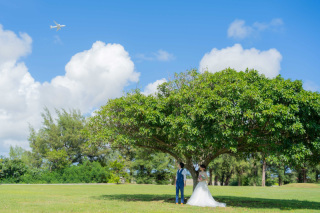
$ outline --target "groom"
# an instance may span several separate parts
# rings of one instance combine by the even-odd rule
[[[176,204],[178,204],[179,194],[179,189],[181,193],[181,203],[183,206],[184,198],[184,188],[186,185],[186,170],[184,168],[184,163],[180,162],[179,166],[178,164],[179,169],[178,169],[175,181],[176,191]]]

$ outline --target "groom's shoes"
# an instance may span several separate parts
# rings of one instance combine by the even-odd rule
[[[176,203],[177,205],[179,204],[177,203]]]

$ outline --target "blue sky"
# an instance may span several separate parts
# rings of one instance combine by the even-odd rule
[[[319,53],[320,48],[319,1],[194,1],[72,1],[35,1],[0,0],[0,23],[4,28],[17,32],[25,32],[33,38],[32,51],[24,60],[34,78],[41,82],[49,80],[57,75],[63,75],[65,65],[75,53],[90,48],[95,41],[100,40],[106,43],[119,43],[127,50],[135,63],[135,69],[141,73],[140,81],[141,87],[160,78],[166,77],[174,72],[179,72],[192,68],[197,68],[202,57],[213,48],[223,48],[239,42],[245,48],[253,47],[263,51],[275,47],[283,56],[280,73],[286,78],[298,79],[319,82],[320,74],[317,70],[320,66]],[[227,38],[227,30],[230,24],[236,19],[242,19],[249,25],[255,22],[269,22],[275,18],[283,19],[283,32],[265,32],[256,37],[251,37],[244,39]],[[146,61],[140,62],[134,57],[138,54],[149,54],[162,49],[174,55],[175,59],[168,62]],[[49,29],[49,25],[53,24],[53,20],[67,25],[67,28],[57,32]],[[59,36],[61,43],[55,43],[55,36]]]
[[[30,102],[30,95],[24,97],[30,108],[34,109],[35,100],[41,100],[41,104],[37,104],[37,110],[17,109],[15,112],[11,106],[0,105],[0,126],[14,120],[18,122],[22,130],[16,137],[15,132],[0,132],[0,154],[7,153],[9,145],[19,145],[27,147],[27,122],[39,127],[39,118],[35,119],[35,113],[40,114],[39,110],[45,105],[52,107],[64,107],[63,102],[55,104],[55,102],[46,100],[43,97],[61,93],[53,90],[54,85],[51,81],[57,77],[66,75],[65,67],[71,60],[75,67],[88,66],[80,63],[86,56],[71,59],[77,54],[92,49],[92,45],[98,41],[104,42],[98,48],[105,49],[111,56],[113,50],[119,50],[119,60],[128,65],[129,68],[118,67],[114,73],[123,71],[125,80],[118,88],[123,91],[137,86],[144,91],[148,84],[167,79],[175,72],[181,72],[193,68],[198,68],[203,59],[203,66],[212,69],[228,66],[243,67],[247,60],[263,61],[256,68],[262,67],[261,72],[272,77],[278,73],[287,78],[303,80],[306,89],[320,91],[319,52],[320,48],[319,1],[253,1],[249,0],[239,1],[165,1],[84,1],[80,0],[52,1],[31,0],[27,1],[10,0],[0,0],[0,24],[4,34],[18,37],[15,41],[19,43],[19,33],[25,33],[32,39],[32,43],[25,41],[26,50],[10,59],[17,67],[20,62],[26,67],[21,73],[30,73],[31,79],[24,94],[42,94]],[[88,100],[96,103],[91,105],[83,105],[82,109],[87,113],[98,107],[108,99],[119,96],[119,90],[114,97],[108,93],[97,101],[92,97]],[[57,32],[48,26],[54,24],[53,20],[68,26]],[[2,93],[12,91],[12,86],[3,86]],[[103,44],[120,44],[114,48],[103,46]],[[241,53],[234,55],[229,53],[236,49]],[[0,66],[1,62],[1,34],[0,36]],[[10,51],[11,43],[6,46],[6,51]],[[15,117],[16,112],[20,113],[22,117]],[[11,47],[16,51],[21,46]],[[210,55],[204,60],[205,53]],[[93,92],[85,96],[94,96]],[[17,93],[21,99],[20,89]],[[12,121],[13,127],[18,124]],[[96,71],[91,67],[88,71]],[[68,103],[66,107],[74,107]],[[122,55],[128,53],[128,58]],[[93,55],[90,61],[95,61]],[[69,83],[74,81],[69,79]]]

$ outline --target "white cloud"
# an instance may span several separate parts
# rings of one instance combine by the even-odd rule
[[[44,106],[46,106],[50,109],[57,108],[75,108],[79,109],[84,113],[91,113],[93,109],[105,103],[108,99],[120,96],[125,86],[131,83],[139,81],[139,73],[135,72],[134,65],[129,55],[120,44],[108,44],[98,41],[93,44],[91,49],[75,54],[68,63],[65,68],[66,72],[64,76],[57,76],[49,82],[41,83],[34,80],[23,62],[18,62],[19,58],[31,53],[31,47],[32,39],[26,33],[21,33],[19,38],[14,32],[7,30],[3,30],[0,24],[0,134],[0,154],[8,153],[10,145],[17,145],[27,148],[27,139],[29,132],[28,127],[29,123],[36,128],[40,126],[42,121],[40,116]]]
[[[303,86],[305,90],[307,90],[315,92],[320,90],[320,86],[314,82],[309,80],[305,82],[304,82]]]
[[[274,19],[273,19],[268,23],[256,22],[251,26],[246,25],[244,20],[241,20],[237,19],[231,23],[227,31],[228,37],[230,37],[238,39],[243,39],[252,35],[255,35],[263,31],[269,30],[274,31],[281,31],[284,23],[283,23],[282,19],[278,18]]]
[[[8,140],[4,140],[4,145],[5,147],[10,148],[10,146],[19,146],[27,150],[31,150],[31,148],[29,146],[29,142],[26,140],[18,140],[6,139]]]
[[[137,58],[141,61],[150,61],[155,60],[155,58],[150,56],[146,56],[145,54],[136,54],[136,58]]]
[[[167,52],[163,50],[159,50],[155,53],[154,53],[156,60],[161,61],[169,61],[174,59],[174,55]]]
[[[175,56],[173,54],[169,53],[166,51],[160,49],[156,52],[149,54],[151,55],[141,54],[137,54],[136,57],[137,58],[141,60],[150,61],[170,61],[175,59]]]
[[[14,32],[7,30],[3,30],[3,27],[0,23],[0,65],[5,63],[6,62],[10,62],[18,60],[20,57],[25,56],[31,53],[31,48],[32,40],[30,36],[25,33],[19,33],[18,37]]]
[[[2,25],[0,25],[0,102],[0,153],[2,154],[8,152],[10,144],[14,145],[19,144],[25,148],[28,128],[28,122],[36,123],[36,116],[33,116],[38,109],[38,105],[34,104],[38,94],[40,83],[35,82],[29,73],[27,68],[23,62],[17,62],[20,58],[31,53],[31,49],[32,39],[25,33],[20,33],[18,37],[14,32],[7,30],[3,30]]]
[[[245,25],[245,21],[243,20],[235,20],[235,21],[231,23],[228,29],[228,37],[231,37],[243,39],[244,38],[251,34],[253,30],[252,27],[246,26]]]
[[[59,35],[54,35],[53,39],[54,37],[54,43],[57,44],[63,44],[63,43]]]
[[[211,50],[211,52],[205,54],[200,63],[199,70],[202,72],[207,70],[211,72],[215,72],[220,71],[229,67],[234,69],[238,71],[244,71],[246,68],[258,70],[260,73],[264,74],[268,77],[274,77],[278,75],[280,71],[280,64],[282,57],[280,53],[275,49],[270,49],[266,51],[261,51],[257,49],[253,48],[249,49],[243,49],[240,44],[235,44],[234,46],[225,48],[220,50],[215,48]]]
[[[87,112],[98,106],[104,104],[108,98],[114,98],[120,96],[125,86],[126,86],[131,82],[137,82],[139,79],[139,73],[134,71],[134,64],[130,59],[129,55],[120,44],[106,44],[100,41],[98,41],[93,44],[91,49],[75,54],[65,67],[66,71],[65,76],[56,76],[50,83],[46,82],[42,86],[41,100],[52,105],[60,107],[77,107],[83,112]],[[51,97],[57,97],[53,100]]]
[[[168,81],[164,78],[163,78],[159,80],[154,81],[156,82],[151,83],[146,86],[144,92],[143,90],[142,94],[147,95],[153,94],[152,95],[156,94],[157,90],[157,87],[161,84],[165,82],[166,82]]]

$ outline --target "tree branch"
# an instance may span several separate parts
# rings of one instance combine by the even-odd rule
[[[206,165],[207,165],[213,160],[217,157],[222,154],[228,153],[231,151],[226,148],[222,148],[224,149],[221,149],[213,155],[209,155],[204,161],[203,163]]]
[[[137,144],[135,145],[142,148],[155,149],[159,151],[164,152],[169,154],[173,157],[178,161],[183,161],[181,157],[180,157],[175,153],[173,153],[173,152],[160,147],[154,147],[152,146],[140,145]]]
[[[174,147],[168,144],[154,136],[151,137],[153,138],[160,143],[160,144],[172,149],[174,148]]]

